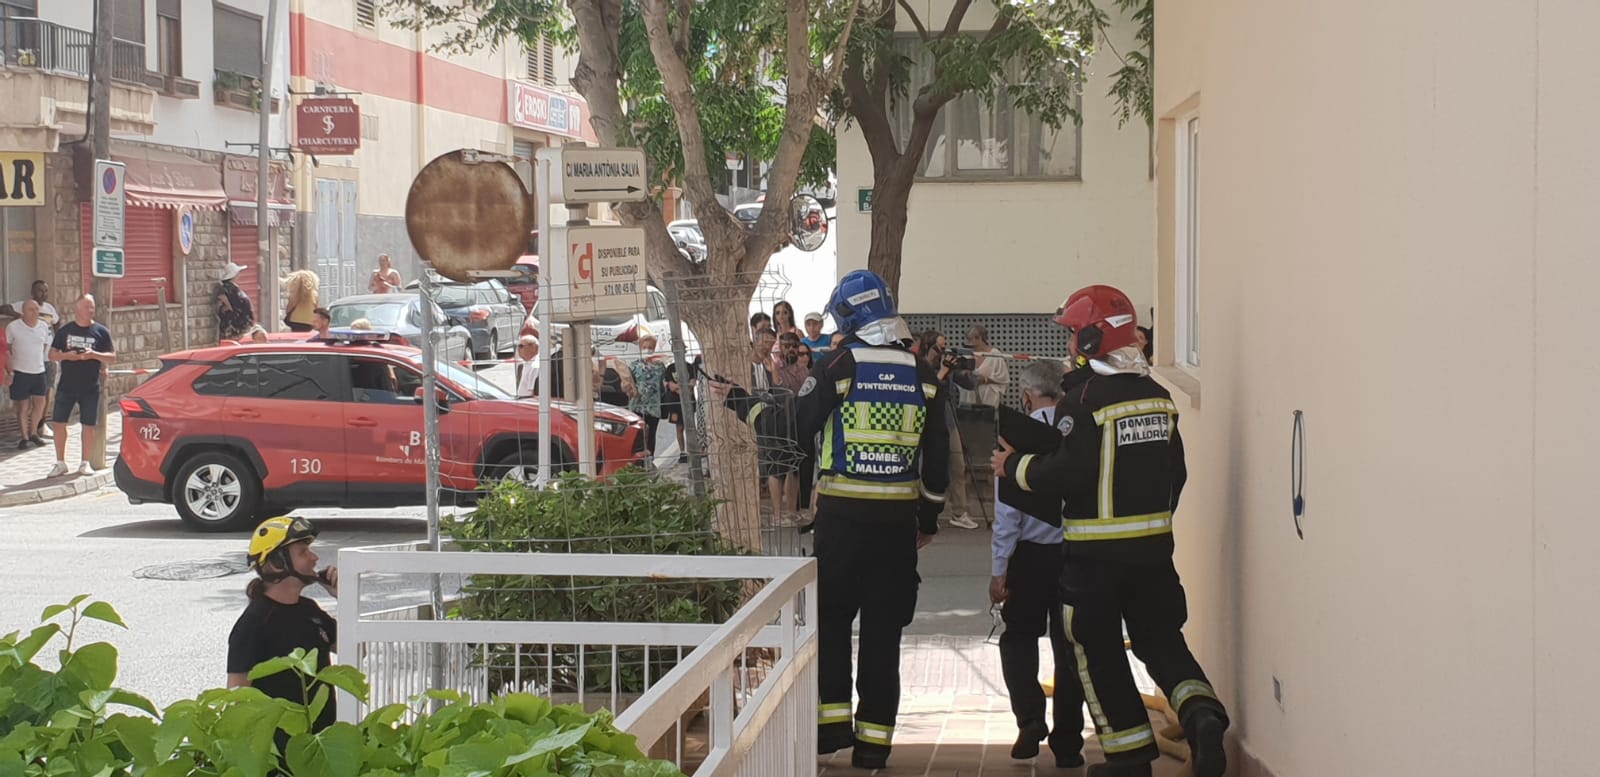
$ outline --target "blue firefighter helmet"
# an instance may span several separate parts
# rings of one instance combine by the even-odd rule
[[[851,334],[872,323],[898,315],[895,301],[886,283],[876,274],[868,270],[857,270],[849,273],[841,279],[830,297],[827,308],[841,332]]]

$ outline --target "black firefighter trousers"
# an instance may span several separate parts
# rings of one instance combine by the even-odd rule
[[[1084,554],[1071,554],[1071,542],[1061,578],[1067,631],[1072,642],[1083,688],[1108,763],[1145,763],[1159,757],[1153,729],[1127,660],[1122,626],[1125,622],[1131,649],[1166,695],[1185,730],[1190,731],[1196,714],[1216,715],[1226,722],[1225,709],[1187,646],[1181,630],[1187,618],[1186,597],[1171,558],[1141,562],[1103,559]]]
[[[1054,705],[1050,739],[1052,750],[1059,754],[1078,753],[1082,748],[1082,710],[1084,701],[1074,652],[1065,634],[1059,587],[1062,564],[1061,544],[1041,544],[1019,540],[1007,566],[1007,598],[1000,613],[1006,629],[998,641],[1002,672],[1019,730],[1034,722],[1045,723],[1046,699],[1039,682],[1039,639],[1048,633],[1054,660]]]
[[[819,736],[824,737],[853,729],[856,752],[889,752],[900,699],[900,645],[902,629],[911,622],[915,609],[918,585],[916,501],[861,500],[822,496],[817,503],[814,550],[818,565],[818,608]],[[856,714],[851,714],[851,677],[852,622],[860,615]]]

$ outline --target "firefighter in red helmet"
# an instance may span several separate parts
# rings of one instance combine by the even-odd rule
[[[1067,329],[1073,359],[1093,375],[1071,383],[1055,414],[1062,445],[1049,454],[1020,455],[1002,438],[992,460],[996,472],[1013,479],[1021,489],[1055,494],[1063,499],[1064,562],[1061,584],[1068,635],[1077,654],[1080,675],[1107,762],[1090,766],[1089,777],[1147,777],[1160,751],[1125,655],[1123,623],[1134,651],[1169,698],[1192,749],[1195,777],[1222,777],[1226,766],[1222,737],[1229,723],[1226,711],[1185,642],[1182,631],[1187,615],[1185,595],[1173,562],[1172,517],[1187,476],[1176,408],[1168,392],[1150,377],[1150,366],[1137,343],[1137,315],[1127,295],[1112,287],[1095,284],[1073,293],[1056,313],[1055,322]]]

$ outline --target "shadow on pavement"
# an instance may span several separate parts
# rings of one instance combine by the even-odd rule
[[[320,518],[310,517],[322,533],[321,542],[341,546],[376,544],[426,538],[426,520],[414,518]],[[243,544],[249,536],[249,530],[226,532],[201,532],[189,528],[175,516],[169,519],[135,521],[86,532],[79,536],[86,538],[206,540],[236,540]]]

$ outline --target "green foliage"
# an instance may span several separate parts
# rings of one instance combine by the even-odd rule
[[[494,552],[593,553],[684,555],[735,555],[741,552],[712,529],[718,503],[693,497],[683,487],[652,474],[629,469],[601,481],[566,472],[552,489],[535,490],[513,480],[497,485],[468,518],[445,520],[444,531],[466,550]],[[719,580],[475,575],[463,587],[463,600],[452,616],[471,619],[520,621],[721,623],[742,603],[741,581]],[[552,692],[576,691],[581,678],[585,691],[612,691],[612,654],[609,649],[585,651],[581,666],[576,646],[555,646],[550,649],[496,645],[487,647],[493,691],[512,683],[512,666],[540,682],[553,678]],[[677,650],[624,648],[616,653],[617,692],[641,692],[647,678],[659,678],[676,663]]]
[[[784,27],[783,3],[776,0],[700,0],[678,7],[689,8],[688,45],[682,52],[692,83],[705,138],[706,160],[715,168],[704,172],[714,182],[726,175],[721,166],[727,153],[743,154],[747,159],[771,159],[777,153],[784,119],[783,69]],[[442,32],[446,51],[470,51],[515,40],[534,47],[542,34],[574,51],[578,35],[569,11],[552,0],[383,0],[381,7],[401,26]],[[678,185],[687,170],[675,114],[664,96],[663,79],[646,37],[643,15],[636,0],[624,0],[617,52],[625,117],[619,141],[644,148],[657,184]],[[824,184],[834,164],[834,148],[828,128],[815,126],[797,179],[803,185]],[[812,33],[817,52],[837,40],[844,21],[842,12],[829,14],[823,2]],[[675,9],[671,23],[679,22]]]
[[[337,687],[365,700],[367,681],[352,667],[332,665],[316,673],[317,654],[302,651],[258,665],[252,678],[292,670],[305,686],[323,685],[311,707],[268,697],[252,688],[206,690],[194,699],[178,701],[159,714],[149,700],[115,687],[117,650],[105,642],[74,648],[73,635],[86,618],[122,626],[121,618],[109,604],[79,598],[45,609],[42,625],[25,635],[17,631],[0,638],[0,777],[122,776],[183,777],[261,777],[281,768],[298,777],[420,777],[537,775],[541,777],[682,777],[674,764],[646,759],[632,736],[616,729],[608,711],[588,715],[575,706],[554,706],[545,699],[515,693],[475,706],[451,691],[433,691],[413,707],[393,705],[372,711],[358,724],[338,723],[315,734],[308,730],[322,704],[331,703],[326,687]],[[43,647],[60,637],[66,640],[54,672],[33,662]],[[67,630],[50,620],[71,612]],[[139,716],[109,709],[114,705],[132,708]],[[421,702],[442,702],[430,713]],[[286,741],[281,755],[276,739]]]

